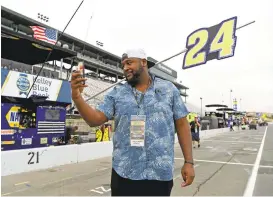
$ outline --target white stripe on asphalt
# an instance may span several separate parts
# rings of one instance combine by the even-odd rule
[[[252,170],[252,172],[247,184],[247,186],[245,190],[244,195],[245,197],[248,196],[253,196],[253,193],[255,186],[257,175],[260,164],[262,154],[265,140],[266,135],[267,131],[267,126],[265,130],[265,131],[260,148],[258,153],[256,159],[254,166]]]
[[[260,142],[246,141],[232,141],[218,140],[201,140],[204,142],[208,141],[219,142],[235,143],[262,143]]]
[[[254,166],[254,164],[244,163],[229,162],[225,161],[218,161],[206,160],[194,159],[194,161],[201,162],[212,163],[221,164],[234,165],[249,166]],[[273,170],[273,166],[269,166],[261,165],[258,167],[263,168],[272,168]],[[177,160],[184,160],[184,158],[174,158]]]

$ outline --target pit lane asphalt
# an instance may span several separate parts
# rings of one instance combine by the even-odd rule
[[[209,196],[213,195],[222,196],[242,196],[246,192],[253,191],[253,196],[268,196],[273,195],[273,125],[269,125],[267,129],[266,136],[263,144],[262,141],[267,127],[258,127],[258,130],[250,130],[227,132],[201,141],[201,147],[193,149],[193,153],[195,160],[195,170],[196,176],[193,184],[185,188],[181,187],[182,180],[180,171],[184,161],[182,153],[178,143],[175,146],[175,160],[174,185],[171,196]],[[111,163],[111,157],[99,159],[80,163],[61,166],[50,169],[13,175],[2,177],[2,181],[1,190],[2,196],[88,196],[110,196],[111,192],[110,187]],[[259,150],[262,144],[264,146],[261,154],[260,161],[256,161]],[[257,164],[258,173],[255,173],[255,161]],[[254,181],[254,185],[250,183]],[[249,181],[251,176],[252,181]]]

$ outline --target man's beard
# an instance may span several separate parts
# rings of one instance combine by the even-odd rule
[[[126,79],[128,83],[129,84],[134,87],[139,83],[141,78],[141,74],[143,71],[144,70],[143,67],[140,66],[138,70],[134,72],[133,70],[132,76],[129,80],[126,75]]]

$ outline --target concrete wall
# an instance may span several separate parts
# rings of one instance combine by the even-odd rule
[[[77,145],[71,145],[51,147],[28,149],[19,150],[11,151],[5,151],[1,152],[1,164],[2,176],[5,176],[25,172],[41,170],[63,165],[81,162],[111,156],[113,148],[112,141],[108,142],[103,142],[89,143]],[[212,137],[229,131],[228,127],[224,129],[205,130],[200,131],[200,135],[201,139]],[[177,136],[175,142],[176,144],[178,141]]]

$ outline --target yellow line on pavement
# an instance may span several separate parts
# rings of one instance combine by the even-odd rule
[[[29,183],[29,181],[24,182],[16,183],[15,186],[20,185],[27,183]]]
[[[0,194],[3,196],[11,194],[12,193],[6,193],[4,194]]]

